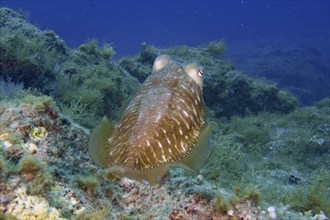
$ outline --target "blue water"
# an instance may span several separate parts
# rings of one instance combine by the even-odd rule
[[[319,47],[328,49],[323,51],[328,54],[329,42],[329,1],[325,0],[303,1],[222,1],[183,1],[177,2],[169,1],[45,1],[15,1],[1,0],[1,6],[9,7],[16,10],[21,9],[29,12],[31,22],[41,28],[54,30],[71,47],[76,47],[90,38],[96,38],[105,43],[111,43],[115,48],[119,56],[126,55],[133,55],[139,52],[141,41],[161,47],[166,47],[184,44],[190,46],[195,46],[222,38],[227,41],[229,48],[245,43],[287,38],[317,39],[324,44]]]

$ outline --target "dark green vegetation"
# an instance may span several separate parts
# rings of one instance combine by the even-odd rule
[[[100,186],[100,183],[98,179],[93,176],[79,176],[76,178],[76,182],[79,188],[83,189],[85,191],[89,194],[93,195],[95,192],[96,188]]]
[[[116,52],[108,45],[99,46],[97,40],[92,40],[82,45],[77,49],[72,50],[66,47],[63,41],[51,31],[42,31],[26,22],[23,16],[9,9],[3,8],[0,11],[0,79],[8,83],[13,83],[12,87],[21,83],[27,88],[37,89],[44,94],[54,97],[64,113],[83,125],[92,128],[96,123],[97,119],[106,114],[112,119],[117,118],[116,111],[121,107],[122,101],[128,98],[137,89],[139,85],[136,79],[130,75],[116,63],[110,60]]]
[[[34,174],[42,171],[43,167],[45,167],[45,164],[44,164],[37,158],[31,155],[27,155],[23,157],[22,157],[19,162],[18,165],[18,171],[21,173],[27,173]]]
[[[53,180],[52,176],[47,169],[47,164],[41,161],[36,157],[28,154],[27,154],[21,158],[17,166],[18,171],[22,177],[23,181],[25,181],[30,182],[28,190],[28,193],[32,195],[36,195],[47,192],[53,184]]]
[[[221,133],[216,135],[216,147],[208,163],[201,172],[208,178],[223,187],[243,187],[249,184],[255,187],[260,193],[260,198],[271,203],[281,203],[290,205],[294,210],[304,212],[311,210],[316,214],[321,210],[328,215],[330,214],[329,203],[330,194],[327,190],[330,186],[329,156],[330,140],[330,100],[325,98],[312,107],[301,108],[289,114],[284,115],[269,113],[262,113],[256,116],[234,117],[230,120],[219,121]]]
[[[55,86],[53,82],[56,77],[56,69],[59,63],[64,61],[67,57],[68,49],[62,40],[52,31],[41,31],[34,26],[26,22],[24,16],[21,15],[9,9],[1,8],[0,13],[0,78],[7,80],[11,80],[17,83],[20,82],[24,83],[25,88],[37,88],[46,93],[51,93],[54,86]]]
[[[65,113],[82,124],[89,127],[93,127],[98,118],[107,115],[112,119],[116,118],[116,111],[121,107],[123,100],[127,99],[135,91],[138,86],[137,80],[129,75],[124,73],[116,63],[109,61],[114,54],[113,49],[107,45],[99,48],[97,40],[93,40],[80,46],[78,50],[71,51],[67,61],[63,63],[58,80],[58,87],[61,92],[61,96],[58,99],[64,112]]]

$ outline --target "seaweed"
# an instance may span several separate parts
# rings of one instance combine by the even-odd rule
[[[31,195],[37,195],[48,191],[50,186],[52,186],[53,182],[53,178],[51,174],[50,174],[48,170],[47,165],[38,158],[34,156],[27,154],[22,157],[19,162],[17,166],[18,171],[24,179],[26,181],[31,183],[29,184],[28,185],[27,192]]]
[[[209,52],[214,56],[220,56],[224,54],[226,50],[226,45],[224,40],[219,40],[221,41],[214,41],[209,43],[207,47],[208,52]]]
[[[78,187],[82,189],[90,195],[95,195],[95,193],[96,189],[100,186],[100,182],[99,181],[96,177],[92,176],[78,176],[75,181],[76,182]]]
[[[26,173],[35,174],[40,172],[43,171],[45,164],[40,161],[37,157],[30,155],[24,155],[20,160],[18,164],[18,171],[21,173]]]
[[[227,186],[232,184],[233,182],[237,181],[241,178],[242,168],[240,164],[244,156],[242,147],[243,145],[234,141],[235,137],[233,136],[227,136],[219,135],[215,137],[216,142],[216,146],[214,146],[213,152],[211,155],[209,160],[201,171],[206,178],[216,181],[219,185],[223,186]]]
[[[330,182],[330,173],[328,169],[321,167],[315,173],[312,177],[310,183],[306,186],[300,186],[286,193],[281,196],[281,201],[285,204],[289,204],[293,210],[302,212],[306,212],[310,210],[315,214],[318,214],[321,210],[328,216],[330,215],[330,211],[329,200],[330,194],[328,189]]]

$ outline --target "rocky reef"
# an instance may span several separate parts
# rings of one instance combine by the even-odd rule
[[[92,40],[82,45],[77,49],[69,49],[61,39],[53,31],[42,31],[25,20],[23,16],[7,8],[1,8],[0,13],[0,78],[7,83],[10,82],[17,84],[21,83],[25,89],[37,89],[45,95],[49,95],[55,98],[57,102],[61,104],[61,109],[83,125],[89,127],[93,127],[97,118],[106,114],[111,118],[115,118],[116,112],[121,106],[122,101],[128,98],[136,89],[139,85],[138,81],[119,66],[116,62],[110,60],[115,53],[113,49],[108,45],[99,46],[97,40]],[[0,97],[6,95],[3,89],[0,94]]]
[[[330,215],[329,190],[330,104],[329,99],[324,99],[310,107],[300,108],[297,99],[289,93],[281,90],[275,84],[250,77],[236,70],[230,61],[222,58],[226,48],[224,41],[217,41],[194,48],[184,46],[162,49],[142,43],[141,53],[134,57],[124,57],[117,61],[112,58],[115,52],[109,45],[99,45],[96,40],[92,40],[75,49],[68,48],[62,40],[52,31],[43,31],[27,22],[24,16],[8,8],[0,8],[0,204],[0,219],[238,219],[326,219]],[[197,175],[179,168],[172,168],[163,182],[154,186],[124,178],[111,182],[103,178],[103,170],[92,162],[87,151],[87,146],[90,130],[104,114],[117,121],[127,101],[148,76],[155,57],[164,53],[169,54],[173,59],[183,63],[198,61],[204,67],[205,77],[204,94],[208,112],[208,120],[216,121],[220,126],[212,137],[213,152],[208,162]]]

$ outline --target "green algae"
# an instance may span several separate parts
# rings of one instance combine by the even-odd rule
[[[37,157],[32,155],[27,154],[22,157],[17,165],[17,170],[23,178],[25,181],[30,182],[30,183],[27,188],[27,193],[30,195],[37,195],[48,191],[53,184],[53,178],[49,171],[46,163],[42,161]]]
[[[71,219],[76,220],[102,220],[106,218],[107,214],[108,211],[104,209],[99,209],[101,210],[94,210],[90,212],[86,211],[72,217],[74,218]]]
[[[226,213],[231,209],[232,209],[233,206],[232,205],[229,200],[223,199],[219,194],[216,198],[216,199],[213,205],[216,213],[218,213],[222,215],[228,214]]]
[[[20,160],[18,164],[18,171],[21,173],[29,173],[33,174],[37,173],[41,171],[43,171],[45,164],[36,157],[31,155],[24,155]]]
[[[107,45],[103,45],[103,47],[99,47],[96,39],[80,46],[78,50],[72,51],[67,61],[63,63],[63,66],[60,71],[61,77],[58,77],[58,85],[61,91],[62,95],[59,100],[65,112],[72,116],[74,120],[88,127],[93,127],[96,122],[96,116],[101,117],[104,115],[109,115],[112,119],[116,111],[121,107],[122,101],[129,97],[138,83],[131,77],[124,77],[120,68],[116,65],[110,62],[110,60],[114,53],[113,49]],[[79,107],[79,109],[75,109],[75,107]],[[83,114],[85,112],[88,114]]]
[[[289,205],[293,210],[303,212],[314,210],[314,215],[321,211],[329,215],[329,192],[325,189],[329,188],[329,169],[324,167],[329,167],[329,134],[329,107],[326,100],[322,100],[318,106],[302,108],[288,114],[262,113],[256,116],[233,117],[229,120],[223,120],[218,123],[222,133],[221,138],[215,138],[217,146],[204,171],[206,177],[220,186],[229,188],[235,186],[241,188],[248,185],[256,188],[259,197],[252,193],[252,197],[260,201],[270,203],[283,203]],[[227,159],[233,166],[223,166]],[[237,178],[230,177],[228,173],[234,174],[238,172]]]
[[[96,177],[92,176],[77,176],[75,182],[77,183],[78,187],[82,189],[87,192],[87,193],[91,195],[95,194],[96,189],[100,186],[100,182],[99,181]]]
[[[201,172],[206,178],[216,181],[222,185],[222,186],[226,186],[231,185],[234,180],[239,180],[243,171],[240,162],[244,157],[242,149],[243,145],[235,142],[235,136],[229,136],[217,135],[215,138],[215,143],[213,147],[213,151],[211,155],[209,160]]]
[[[220,40],[218,41],[214,41],[209,43],[207,47],[207,50],[214,56],[220,56],[224,54],[226,50],[226,44],[224,40]]]
[[[0,156],[0,172],[2,172],[5,168],[5,162],[2,156]]]
[[[51,86],[52,82],[50,82],[56,78],[56,73],[53,71],[55,64],[63,61],[66,57],[67,49],[63,41],[56,36],[52,31],[41,31],[32,25],[28,25],[24,17],[9,9],[5,8],[0,8],[0,17],[6,21],[1,24],[0,33],[0,49],[1,53],[0,60],[0,75],[7,80],[9,79],[16,83],[21,83],[22,81],[27,89],[29,87],[43,89],[46,93],[46,87]]]
[[[324,167],[320,167],[314,174],[311,178],[309,184],[304,186],[300,186],[280,196],[280,199],[282,203],[290,205],[294,210],[301,212],[306,212],[310,210],[315,214],[316,214],[322,211],[329,216],[330,212],[329,199],[330,196],[328,190],[330,182],[330,171]]]
[[[59,104],[59,107],[62,113],[74,121],[76,121],[85,126],[89,127],[94,125],[95,121],[97,121],[97,117],[94,112],[93,112],[88,109],[88,105],[87,103],[83,103],[80,98],[78,100],[74,99],[69,102],[63,102]]]

